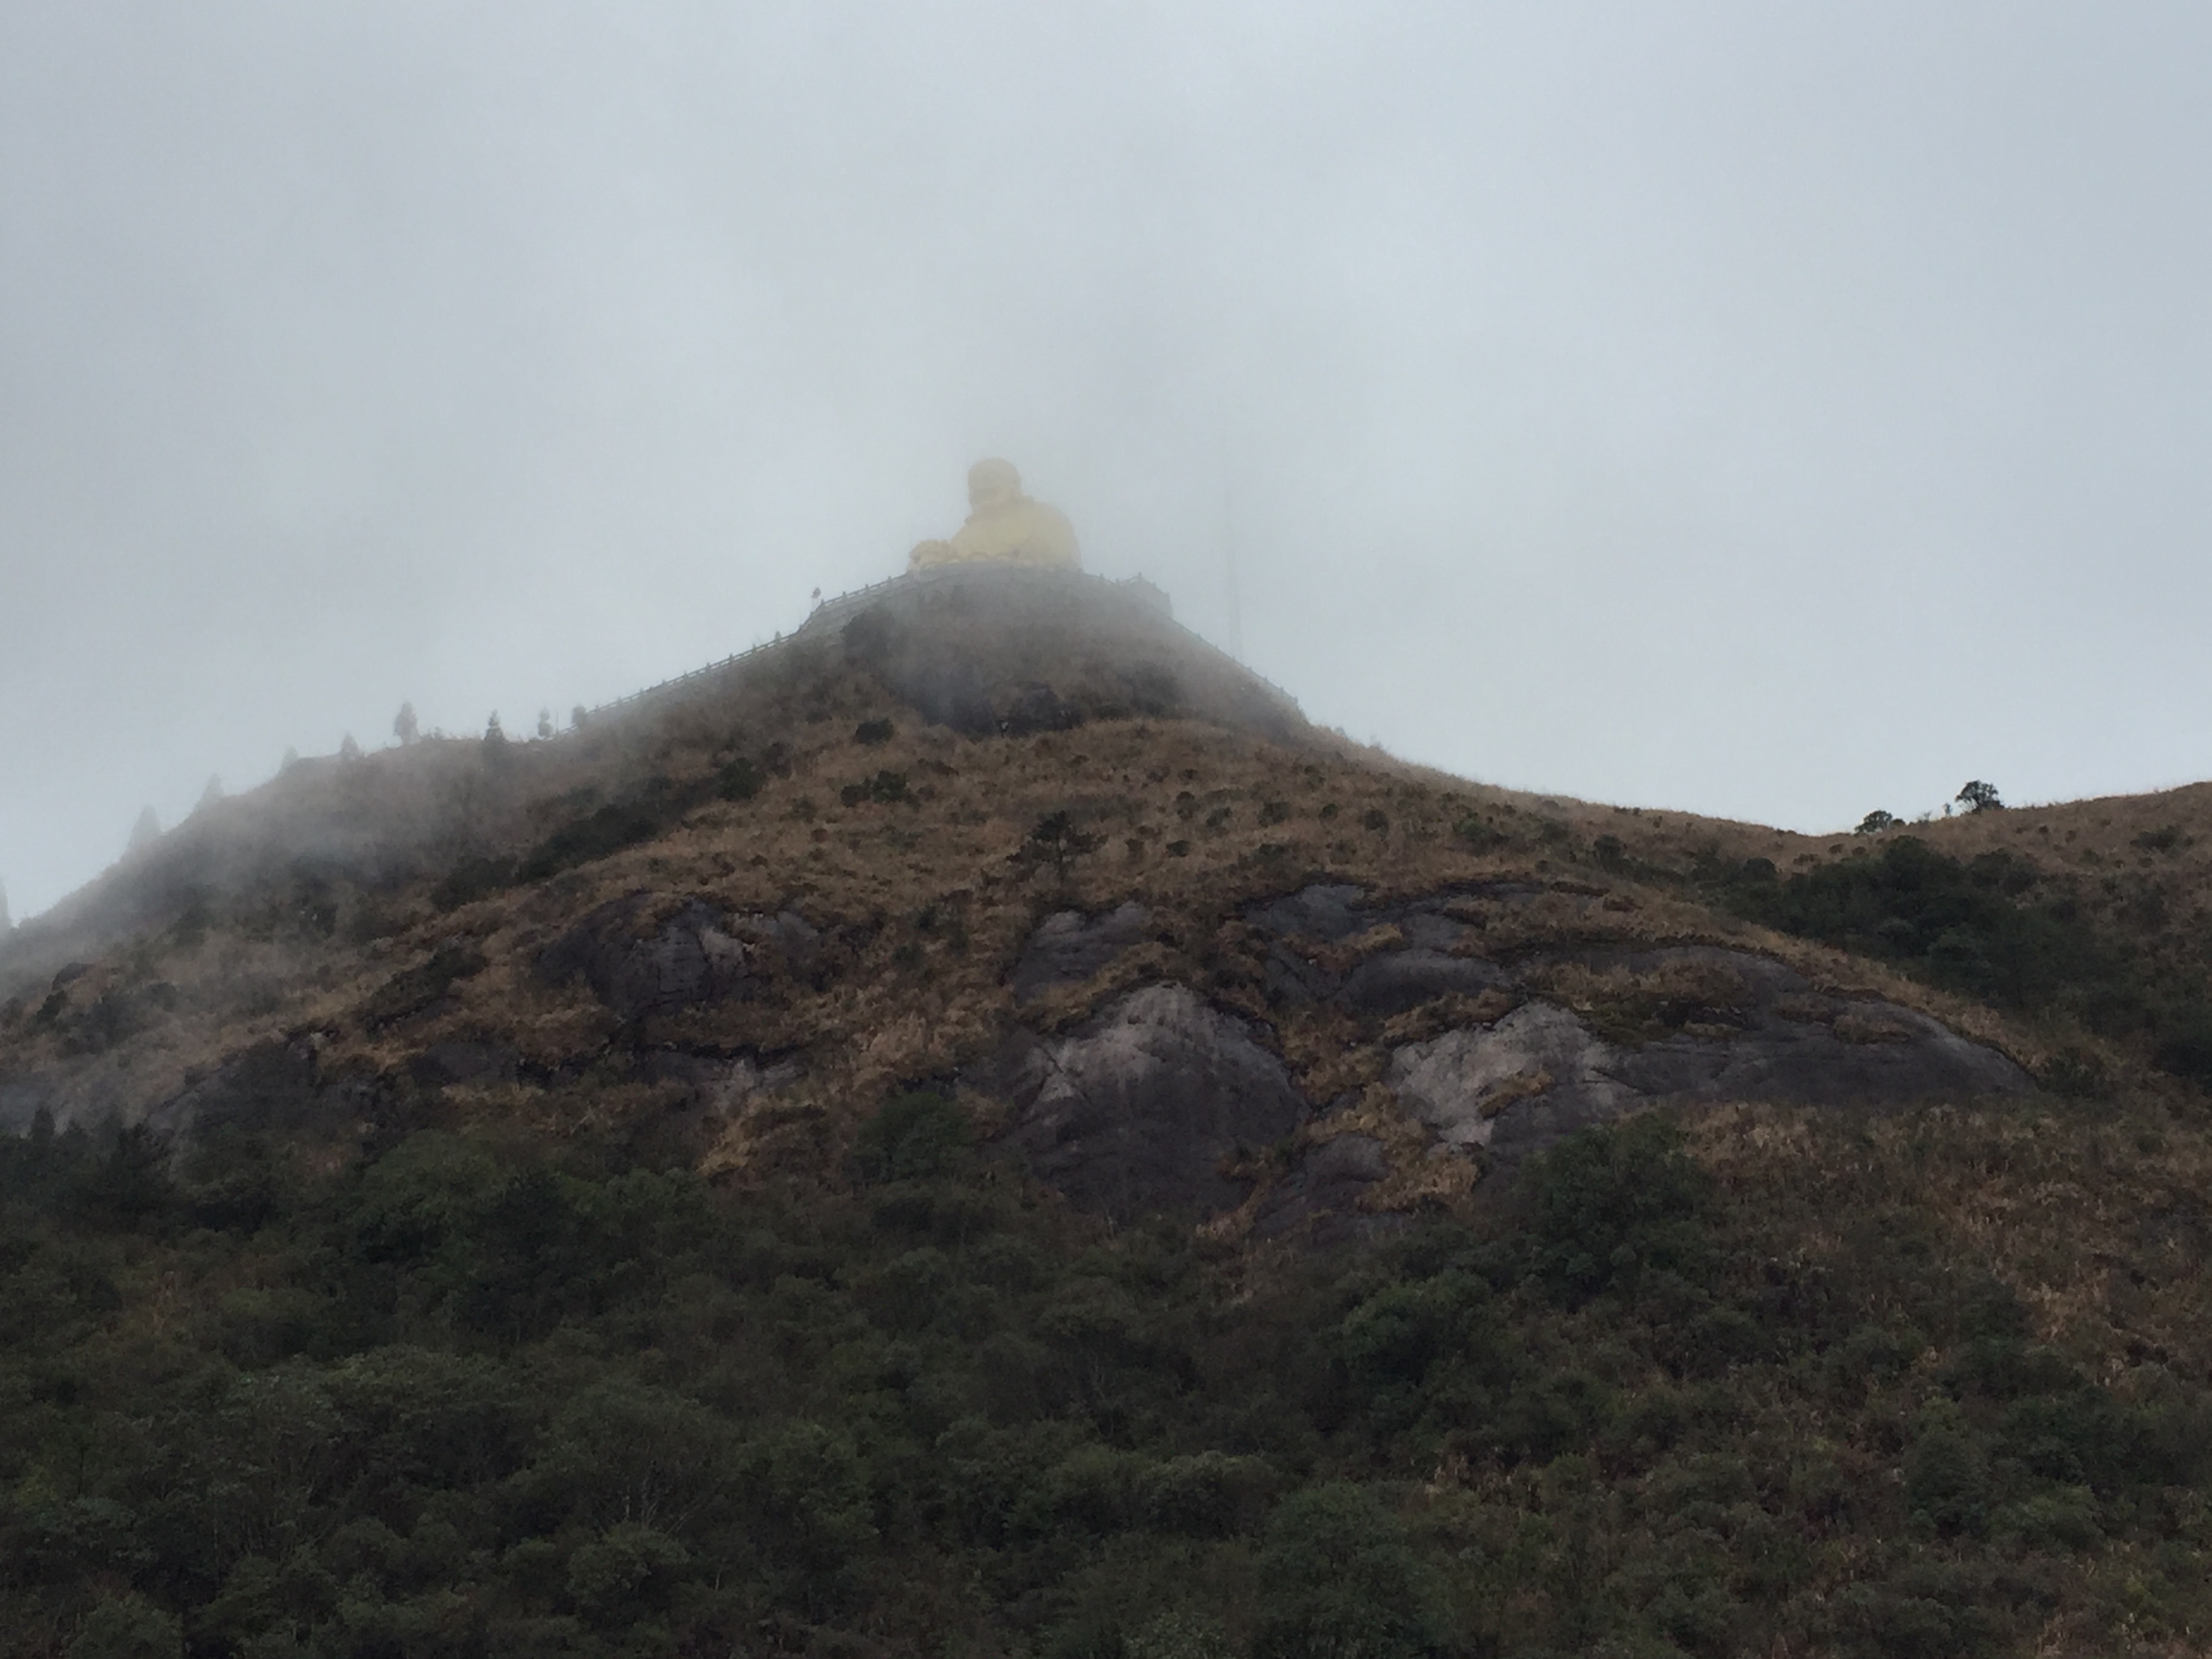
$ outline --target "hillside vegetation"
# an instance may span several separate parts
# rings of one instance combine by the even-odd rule
[[[20,1655],[1016,1654],[1103,1659],[1580,1654],[2183,1654],[2206,1645],[2212,1478],[2208,792],[2011,811],[1832,839],[1540,797],[1421,772],[1305,726],[1186,636],[1116,610],[1089,656],[1043,640],[994,656],[989,594],[946,619],[924,608],[805,635],[725,677],[547,743],[441,740],[301,768],[201,815],[0,952],[0,1653]],[[1187,988],[1204,1042],[1232,1042],[1303,1103],[1287,1135],[1203,1154],[1230,1200],[1197,1210],[1142,1184],[1093,1202],[1107,1123],[1042,1144],[1010,1054],[1108,1056],[1155,988]],[[1935,1022],[2022,1080],[1990,1095],[1746,1086],[1759,1043],[1903,1064]],[[1418,1102],[1410,1063],[1567,1030],[1605,1075],[1525,1066],[1449,1121]],[[1601,1110],[1559,1103],[1694,1060],[1723,1080]],[[1346,914],[1326,937],[1282,918]]]

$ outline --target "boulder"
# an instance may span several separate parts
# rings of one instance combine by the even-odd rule
[[[1049,915],[1036,928],[1012,975],[1012,984],[1017,1003],[1029,1002],[1054,986],[1086,982],[1106,967],[1119,953],[1145,940],[1151,917],[1146,907],[1133,901],[1093,918],[1071,909]]]
[[[691,900],[649,932],[639,933],[636,920],[646,906],[646,896],[637,893],[599,907],[539,955],[536,969],[542,978],[556,985],[580,976],[603,1002],[626,1020],[724,1000],[749,990],[752,982],[772,975],[805,973],[816,959],[821,941],[819,932],[794,912],[727,915],[701,900]]]
[[[1518,1108],[1519,1115],[1507,1132],[1509,1144],[1526,1140],[1547,1142],[1628,1109],[1642,1098],[1635,1089],[1610,1074],[1621,1056],[1608,1045],[1598,1041],[1571,1012],[1553,1005],[1531,1001],[1489,1027],[1455,1030],[1430,1042],[1407,1044],[1394,1052],[1387,1082],[1410,1111],[1437,1134],[1439,1141],[1462,1152],[1491,1146],[1506,1114]]]
[[[1006,1142],[1024,1155],[1037,1175],[1082,1207],[1123,1219],[1156,1211],[1195,1220],[1232,1208],[1246,1195],[1246,1183],[1223,1174],[1224,1161],[1280,1142],[1296,1128],[1307,1109],[1278,1059],[1255,1042],[1243,1021],[1212,1007],[1186,986],[1162,983],[1132,991],[1064,1037],[1018,1032],[981,1082],[1013,1108]]]

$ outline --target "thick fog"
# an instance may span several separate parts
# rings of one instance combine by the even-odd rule
[[[2145,788],[2212,775],[2212,12],[2187,4],[1163,4],[149,3],[0,5],[0,875],[20,920],[112,861],[146,805],[173,823],[216,775],[234,791],[265,779],[283,752],[386,742],[403,698],[430,728],[522,732],[793,628],[810,601],[897,573],[911,544],[957,526],[968,462],[1000,453],[1075,522],[1091,569],[1158,580],[1184,618],[1358,738],[1492,781],[1825,829],[1937,806],[1972,776],[2026,800]]]

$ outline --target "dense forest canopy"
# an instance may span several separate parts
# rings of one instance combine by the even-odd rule
[[[726,1192],[615,1138],[552,1147],[479,1125],[404,1126],[343,1167],[309,1173],[269,1137],[241,1133],[199,1147],[178,1171],[144,1136],[41,1133],[0,1145],[2,1644],[9,1653],[368,1656],[1000,1651],[1101,1659],[1129,1656],[1840,1651],[1929,1656],[2000,1651],[2124,1621],[2147,1639],[2203,1629],[2212,1412],[2201,1352],[2162,1353],[2115,1389],[2086,1356],[2034,1341],[2019,1293],[1955,1239],[1937,1192],[1996,1160],[2028,1188],[2051,1176],[2049,1107],[1910,1125],[1834,1115],[1798,1122],[1832,1173],[1812,1192],[1729,1139],[1753,1126],[1633,1119],[1563,1145],[1486,1216],[1412,1225],[1381,1248],[1265,1260],[1162,1224],[1112,1230],[1079,1217],[974,1139],[951,1101],[916,1093],[871,1119],[849,1166],[819,1182]],[[2118,1167],[2155,1167],[2150,1117],[2107,1105],[2087,1131]]]

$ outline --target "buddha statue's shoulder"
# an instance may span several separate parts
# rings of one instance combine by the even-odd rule
[[[1080,568],[1079,550],[1071,520],[1057,508],[1044,502],[1028,501],[1022,503],[1026,511],[1019,556],[1024,562],[1051,568]]]
[[[1073,527],[1066,516],[1048,505],[1025,499],[974,514],[951,538],[948,562],[995,562],[1039,567],[1079,568],[1079,556]]]

